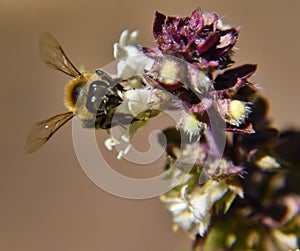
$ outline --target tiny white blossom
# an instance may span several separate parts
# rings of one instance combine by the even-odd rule
[[[291,233],[284,233],[278,229],[272,229],[272,232],[271,232],[276,243],[280,250],[298,250],[299,245],[297,236]]]
[[[152,60],[145,56],[138,45],[138,31],[134,31],[130,33],[128,30],[124,30],[121,34],[119,42],[114,44],[113,48],[114,48],[114,58],[120,60],[117,66],[118,76],[124,78],[129,78],[135,76],[140,75],[144,73],[144,69],[152,68]]]
[[[119,59],[130,56],[139,54],[141,52],[140,51],[137,45],[138,45],[138,31],[136,30],[130,33],[129,32],[128,30],[125,30],[121,33],[120,37],[119,42],[114,44],[114,55],[115,59]]]
[[[122,98],[123,102],[118,106],[115,112],[117,114],[127,114],[132,116],[132,119],[140,115],[145,111],[145,120],[147,120],[147,112],[159,103],[156,99],[160,99],[161,95],[155,98],[155,95],[151,95],[153,94],[151,89],[131,89],[119,94]],[[106,147],[110,150],[114,147],[119,151],[118,157],[116,158],[120,159],[129,152],[132,146],[131,142],[131,138],[135,132],[129,129],[133,127],[127,126],[120,126],[113,128],[119,131],[118,137],[111,135],[111,138],[107,139],[105,142]],[[131,126],[136,123],[132,120]],[[166,102],[161,104],[165,105]],[[114,129],[110,132],[113,133]],[[140,126],[143,124],[137,124]],[[136,129],[139,127],[137,125]],[[143,117],[140,118],[143,119]]]
[[[171,98],[166,92],[162,90],[144,89],[132,89],[122,93],[122,98],[123,102],[118,107],[116,111],[118,113],[123,113],[130,114],[135,117],[144,112],[151,110],[158,110],[163,111],[170,104]]]
[[[227,24],[224,24],[222,20],[223,19],[218,19],[217,22],[217,28],[221,30],[231,29],[232,28],[231,25]]]
[[[108,150],[113,150],[111,149],[116,148],[117,151],[119,151],[118,154],[117,159],[121,159],[123,156],[127,155],[132,146],[130,140],[126,134],[128,132],[124,131],[118,139],[112,135],[107,139],[105,140],[104,144]],[[124,149],[120,150],[121,146],[122,148]],[[122,146],[121,145],[122,143]]]
[[[127,91],[124,95],[124,101],[127,101],[128,109],[133,116],[136,116],[142,112],[146,111],[146,110],[150,109],[150,105],[148,101],[148,97],[150,96],[151,90],[139,89],[134,89],[136,90],[131,90]]]
[[[241,124],[245,122],[251,112],[251,109],[247,103],[237,100],[231,100],[230,104],[229,105],[229,122],[233,125],[238,126]]]
[[[207,230],[210,223],[211,215],[211,210],[214,204],[223,197],[226,192],[227,192],[228,188],[225,182],[220,182],[209,180],[203,186],[194,188],[192,192],[188,193],[188,186],[186,185],[181,188],[181,193],[174,196],[174,194],[170,194],[170,198],[166,195],[162,196],[162,201],[166,203],[168,209],[173,215],[173,221],[180,227],[193,235],[198,234],[201,236],[204,236]]]
[[[111,138],[106,139],[104,143],[104,144],[108,150],[112,150],[113,147],[121,143],[120,142],[120,141],[113,137],[109,137]]]
[[[217,103],[217,108],[220,113],[224,118],[226,122],[237,127],[244,123],[247,119],[252,111],[251,107],[250,107],[248,102],[237,100],[223,99],[219,99]]]
[[[127,144],[127,147],[123,150],[119,151],[117,158],[118,160],[122,159],[125,155],[127,155],[132,146],[130,143],[128,146]]]
[[[190,141],[191,141],[193,137],[197,137],[199,140],[202,135],[202,133],[206,126],[205,123],[201,122],[196,118],[194,114],[190,113],[185,113],[181,118],[179,122],[178,123],[177,128],[182,129],[189,137]]]
[[[281,166],[279,162],[273,157],[268,155],[266,155],[256,160],[256,164],[261,168],[265,170],[276,168],[280,168]]]

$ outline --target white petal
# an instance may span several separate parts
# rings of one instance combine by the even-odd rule
[[[200,236],[204,237],[210,223],[210,218],[211,218],[210,214],[207,214],[205,218],[203,218],[199,225],[199,232]]]
[[[195,217],[201,221],[206,217],[210,208],[209,198],[209,194],[204,194],[200,195],[193,195],[192,199],[190,201],[190,208],[189,206],[190,211],[194,214]]]
[[[139,34],[138,30],[133,30],[135,31],[131,32],[128,42],[130,43],[128,44],[137,44],[138,40]]]
[[[180,227],[186,231],[190,231],[193,227],[195,223],[196,224],[199,222],[195,222],[195,218],[194,217],[191,213],[187,212],[181,214],[176,217],[173,218],[174,223],[175,223],[180,226]]]
[[[125,30],[121,33],[119,42],[121,47],[123,47],[127,45],[127,41],[129,36],[129,31],[127,30]]]

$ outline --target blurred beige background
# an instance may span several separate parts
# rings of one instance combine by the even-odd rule
[[[141,37],[140,42],[145,45],[153,45],[152,24],[155,9],[168,14],[189,15],[198,5],[204,10],[214,10],[224,17],[225,22],[234,25],[243,25],[235,58],[238,63],[256,63],[260,66],[253,80],[263,86],[263,94],[269,97],[271,104],[270,116],[278,127],[295,126],[300,125],[299,110],[299,47],[300,42],[299,17],[300,2],[296,0],[251,1],[229,0],[224,1],[160,0],[145,1],[131,0],[124,1],[64,0],[43,1],[39,0],[0,0],[0,54],[1,86],[0,99],[2,110],[0,129],[1,136],[0,151],[0,250],[13,251],[87,250],[92,251],[137,250],[169,250],[174,251],[189,250],[190,242],[182,235],[171,232],[171,218],[157,198],[139,201],[121,199],[108,194],[97,187],[89,180],[80,167],[73,149],[71,134],[71,122],[63,127],[46,146],[34,155],[27,155],[24,151],[25,139],[33,123],[65,111],[63,102],[64,86],[69,79],[64,75],[47,68],[40,60],[38,52],[38,36],[45,31],[50,31],[56,36],[74,63],[91,70],[105,65],[112,61],[112,45],[118,38],[123,29],[139,29]],[[114,160],[116,153],[107,153],[107,157],[117,166],[121,163]],[[106,136],[105,132],[99,132],[100,140]],[[152,166],[156,170],[162,169],[161,164]],[[146,173],[152,174],[148,167]]]

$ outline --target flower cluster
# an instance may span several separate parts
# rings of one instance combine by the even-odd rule
[[[287,138],[282,142],[284,136],[279,134],[277,130],[270,127],[269,121],[266,117],[267,103],[258,93],[258,88],[248,80],[255,71],[257,66],[249,64],[227,69],[233,62],[230,57],[238,35],[239,30],[224,25],[215,13],[202,13],[197,8],[190,17],[168,17],[156,12],[153,31],[158,47],[143,50],[151,56],[161,53],[183,58],[201,71],[204,76],[196,77],[191,69],[185,70],[185,75],[188,79],[188,86],[176,81],[167,84],[161,79],[156,79],[159,84],[181,100],[188,109],[188,114],[179,123],[179,128],[191,136],[198,135],[195,140],[198,150],[193,150],[190,154],[198,153],[198,157],[194,164],[188,180],[180,184],[161,198],[173,216],[174,224],[195,238],[194,247],[203,247],[209,250],[244,250],[248,249],[261,250],[284,250],[297,248],[299,244],[300,216],[300,195],[285,188],[289,177],[280,169],[291,165],[285,161],[291,158],[281,158],[283,147],[287,142]],[[222,157],[209,155],[208,150],[217,144],[217,138],[210,133],[212,125],[208,118],[212,109],[225,122],[226,140]],[[178,157],[179,146],[174,139],[174,129],[166,129],[165,133],[168,139],[169,167]],[[289,152],[300,145],[295,142],[289,146]],[[292,132],[288,137],[299,136],[298,132]]]
[[[190,17],[183,18],[171,16],[167,16],[159,12],[156,12],[153,29],[153,34],[157,44],[157,47],[162,53],[175,56],[183,59],[193,64],[198,68],[202,70],[215,69],[217,68],[224,69],[234,62],[231,59],[232,49],[236,42],[238,37],[238,30],[224,25],[215,13],[208,12],[202,14],[199,8],[194,11]]]
[[[297,181],[300,177],[299,166],[300,133],[295,131],[279,133],[277,129],[272,128],[267,117],[267,101],[260,96],[258,87],[249,80],[256,70],[256,65],[248,64],[235,67],[231,67],[234,62],[231,58],[238,38],[239,29],[224,25],[216,13],[208,12],[204,13],[198,8],[188,17],[167,16],[156,11],[153,29],[156,46],[150,47],[139,46],[137,42],[137,31],[130,34],[127,30],[121,35],[120,42],[114,45],[114,56],[121,61],[118,66],[118,76],[125,79],[133,75],[140,76],[127,81],[127,91],[122,94],[123,103],[119,108],[145,120],[158,115],[168,107],[179,110],[182,116],[177,122],[176,128],[168,128],[164,130],[167,141],[166,153],[168,157],[166,168],[171,169],[176,166],[168,178],[173,180],[174,188],[160,198],[172,214],[174,223],[174,229],[180,229],[187,233],[194,241],[194,248],[203,248],[207,250],[285,250],[298,248],[300,236],[300,199]],[[131,132],[125,137],[127,141],[143,123],[136,123]],[[114,146],[118,140],[108,139],[108,147]]]

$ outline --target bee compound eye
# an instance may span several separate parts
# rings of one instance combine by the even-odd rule
[[[89,87],[86,106],[88,110],[92,113],[96,113],[100,108],[100,110],[105,108],[105,103],[104,105],[106,95],[109,91],[109,89],[106,83],[106,82],[98,80],[93,82],[92,82]]]
[[[72,91],[71,95],[72,103],[75,105],[82,90],[82,88],[83,84],[79,84],[77,85],[76,85]]]

